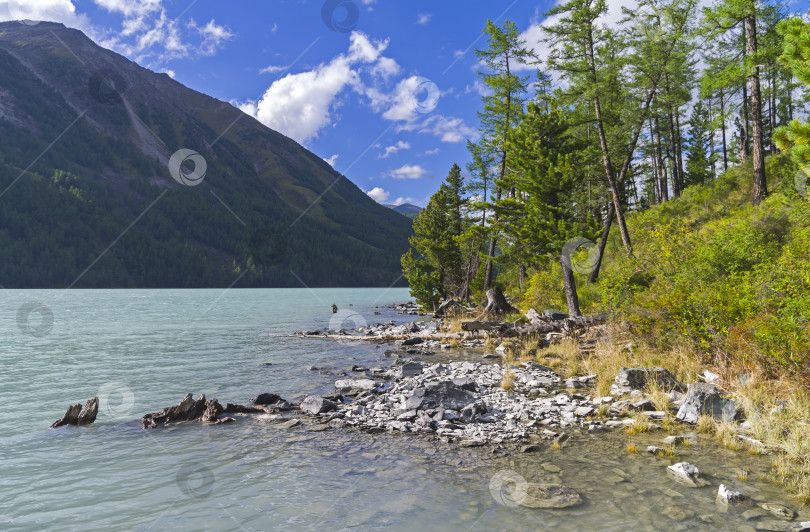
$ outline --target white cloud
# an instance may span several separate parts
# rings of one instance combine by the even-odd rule
[[[390,175],[395,179],[419,179],[428,175],[428,171],[418,165],[410,165],[406,164],[401,167],[391,171]]]
[[[429,23],[432,17],[432,14],[418,14],[417,20],[417,24],[421,25],[425,25]]]
[[[25,20],[60,22],[73,27],[85,28],[89,27],[89,20],[83,15],[77,14],[75,6],[71,0],[6,0],[0,2],[0,21]]]
[[[428,118],[419,126],[419,133],[430,133],[439,137],[442,142],[453,143],[461,142],[467,139],[477,139],[479,134],[477,130],[467,125],[462,118],[450,118],[440,115],[436,115]]]
[[[391,194],[380,187],[376,187],[367,192],[367,195],[377,202],[382,203],[386,201]]]
[[[350,85],[362,93],[363,88],[359,77],[358,66],[376,62],[388,44],[388,40],[373,42],[364,34],[356,31],[350,35],[350,46],[347,54],[340,54],[327,63],[321,64],[309,71],[287,75],[275,81],[257,102],[246,102],[238,106],[245,112],[253,116],[267,126],[292,138],[300,143],[304,143],[317,136],[320,130],[332,123],[332,112],[337,105],[336,100],[339,94]]]
[[[273,25],[270,31],[272,32],[270,33],[276,33],[278,29],[278,25],[277,23]]]
[[[335,154],[328,158],[324,158],[322,159],[330,165],[330,166],[334,168],[337,158],[338,160],[339,154]]]
[[[425,151],[424,155],[434,155],[439,153],[440,149],[438,147],[433,149]]]
[[[410,142],[405,141],[398,141],[393,145],[387,146],[382,154],[377,157],[381,159],[387,158],[392,155],[402,150],[407,150],[411,148]]]
[[[222,45],[222,43],[235,37],[226,27],[216,24],[214,18],[203,27],[198,27],[194,21],[192,20],[189,26],[197,31],[204,41],[199,45],[200,54],[204,55],[213,55]]]
[[[271,74],[285,71],[290,67],[288,66],[281,66],[271,65],[269,66],[264,68],[259,71],[260,74],[270,73]]]
[[[398,197],[391,203],[395,206],[399,206],[405,203],[411,203],[417,201],[413,198],[409,197]]]
[[[168,69],[161,71],[166,74],[171,78],[173,79],[176,77],[176,73],[174,70]]]

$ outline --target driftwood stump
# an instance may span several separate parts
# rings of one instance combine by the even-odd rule
[[[506,299],[502,291],[498,286],[490,289],[486,292],[487,302],[484,312],[493,315],[502,315],[511,312],[516,312],[516,310]]]
[[[88,400],[83,409],[80,403],[69,406],[66,412],[61,419],[53,423],[50,428],[56,428],[67,425],[85,425],[93,423],[97,417],[99,402],[98,396]]]

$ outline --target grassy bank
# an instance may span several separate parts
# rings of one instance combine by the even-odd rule
[[[626,217],[633,244],[632,256],[623,251],[617,230],[613,232],[607,246],[599,282],[588,286],[584,272],[576,276],[584,313],[608,313],[622,340],[598,345],[595,354],[580,356],[575,344],[561,344],[537,353],[538,357],[572,375],[583,372],[599,374],[598,392],[607,395],[611,381],[621,366],[652,365],[667,367],[684,382],[695,382],[706,368],[721,376],[720,387],[733,394],[743,406],[750,427],[747,433],[774,452],[774,478],[810,504],[810,326],[810,202],[794,186],[797,168],[783,155],[767,159],[770,195],[759,207],[750,206],[750,167],[734,167],[709,185],[688,187],[680,198]],[[551,262],[548,268],[534,272],[524,287],[506,286],[507,292],[519,299],[522,309],[565,308],[559,266]],[[743,448],[736,425],[718,426],[704,422],[703,429],[715,432],[728,447]],[[584,251],[577,259],[587,267]]]

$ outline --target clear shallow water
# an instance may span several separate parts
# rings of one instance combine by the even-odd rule
[[[297,330],[327,327],[332,319],[331,303],[345,311],[346,323],[413,319],[376,306],[407,300],[405,289],[305,289],[297,290],[250,290],[0,291],[0,405],[0,529],[153,530],[533,530],[633,530],[740,529],[747,504],[722,513],[713,500],[720,481],[741,489],[755,500],[790,503],[780,489],[758,479],[768,469],[767,459],[726,451],[705,438],[680,451],[676,461],[624,451],[630,441],[641,450],[666,436],[660,433],[630,437],[620,432],[597,436],[577,433],[558,451],[541,442],[541,452],[501,457],[486,449],[453,449],[425,438],[384,434],[374,436],[348,431],[313,432],[307,424],[285,431],[248,416],[223,427],[189,424],[144,432],[137,420],[141,415],[176,403],[188,392],[240,404],[260,392],[275,392],[291,400],[308,393],[330,391],[336,374],[354,364],[377,365],[383,349],[370,345],[278,336]],[[533,482],[560,482],[582,493],[585,504],[567,510],[541,510],[510,506],[496,484],[501,470]],[[102,402],[97,422],[89,426],[47,430],[70,403],[83,402],[97,394]],[[665,474],[667,464],[686,459],[698,466],[712,484],[700,489],[682,487]],[[739,468],[749,470],[747,482],[735,480]],[[307,370],[312,365],[328,370],[326,374]]]

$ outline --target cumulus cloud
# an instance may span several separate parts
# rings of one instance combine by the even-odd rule
[[[362,85],[359,78],[358,66],[376,62],[388,44],[387,40],[374,42],[363,33],[355,31],[351,35],[348,53],[340,54],[327,63],[323,63],[309,71],[287,75],[275,81],[257,102],[246,102],[239,105],[240,109],[254,117],[267,126],[292,138],[300,143],[304,143],[316,137],[322,129],[332,123],[332,113],[336,106],[336,99],[341,92],[348,87],[354,86],[356,90],[362,91]]]
[[[338,160],[339,154],[335,154],[328,158],[324,158],[322,159],[330,165],[330,166],[334,168],[337,158]]]
[[[390,172],[390,176],[396,179],[419,179],[429,175],[425,169],[418,165],[409,165],[407,164]]]
[[[367,195],[377,202],[382,203],[386,201],[391,194],[380,187],[376,187],[367,192]]]
[[[391,204],[395,206],[397,206],[401,205],[405,203],[411,203],[417,201],[413,198],[409,197],[397,197]]]
[[[25,20],[60,22],[72,27],[83,28],[89,27],[88,19],[83,15],[77,14],[75,6],[71,0],[0,0],[0,21]]]
[[[438,115],[427,118],[419,127],[419,133],[429,133],[439,137],[442,142],[453,143],[458,143],[468,139],[477,139],[479,134],[477,130],[467,125],[462,118],[449,118],[441,115]]]
[[[395,154],[402,150],[407,150],[411,148],[410,142],[404,141],[398,141],[393,145],[388,146],[384,149],[384,153],[380,154],[377,158],[383,159]]]

